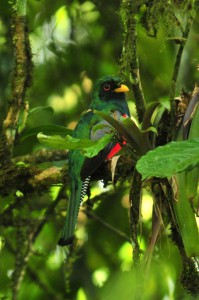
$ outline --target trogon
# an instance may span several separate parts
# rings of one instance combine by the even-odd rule
[[[122,83],[120,78],[111,76],[107,76],[98,80],[95,85],[93,91],[92,100],[88,110],[80,119],[73,132],[73,137],[78,138],[87,138],[97,140],[101,138],[110,131],[110,125],[93,112],[93,110],[98,110],[110,115],[119,121],[121,116],[126,117],[130,117],[129,109],[126,100],[125,93],[129,91],[128,87]],[[89,158],[84,157],[79,150],[73,150],[69,152],[69,172],[71,180],[71,188],[65,224],[63,230],[61,237],[57,243],[62,246],[70,245],[73,241],[80,205],[86,193],[89,182],[92,175],[100,166],[104,162],[111,159],[121,148],[120,144],[115,142],[109,142],[96,156]],[[94,126],[98,124],[106,124],[98,127],[100,129],[93,130]]]

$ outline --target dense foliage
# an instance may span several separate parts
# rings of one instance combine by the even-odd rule
[[[73,299],[77,300],[102,299],[194,299],[199,291],[197,262],[198,246],[193,245],[198,239],[194,212],[198,213],[198,196],[192,192],[197,191],[198,179],[198,134],[199,130],[198,89],[193,89],[199,78],[198,30],[199,26],[198,11],[198,1],[132,1],[82,1],[59,0],[55,1],[18,0],[13,1],[1,0],[0,19],[0,114],[1,122],[0,163],[0,299]],[[96,175],[97,180],[105,176],[104,182],[92,182],[91,199],[86,198],[80,213],[75,243],[70,250],[58,247],[57,243],[64,222],[70,186],[67,165],[67,151],[62,148],[63,141],[71,143],[65,136],[70,134],[82,112],[86,110],[90,101],[93,84],[97,78],[108,74],[120,74],[131,89],[128,99],[133,121],[123,121],[123,127],[112,120],[107,119],[121,135],[126,137],[130,149],[126,156],[120,158],[115,175],[115,188],[111,183],[110,165]],[[135,168],[136,159],[152,148],[165,144],[162,152],[159,147],[139,161],[138,169],[145,179],[150,176],[165,177],[163,180],[151,177],[143,183]],[[185,201],[182,208],[177,207],[175,201],[179,197]],[[161,160],[163,166],[156,161],[156,165],[150,165],[152,158]],[[166,164],[164,155],[169,155],[171,162]],[[185,171],[174,176],[170,182],[171,175],[180,171]],[[167,214],[169,208],[177,218]],[[134,150],[134,142],[138,142],[138,150]],[[158,204],[153,211],[153,201]],[[190,205],[185,195],[192,200]],[[138,211],[132,209],[133,202]],[[178,142],[169,144],[172,139]],[[179,151],[175,157],[174,151]]]

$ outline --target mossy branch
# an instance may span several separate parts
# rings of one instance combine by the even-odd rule
[[[123,49],[120,63],[120,70],[123,75],[130,74],[130,80],[134,94],[136,107],[137,111],[138,119],[141,124],[144,114],[146,110],[146,105],[140,77],[139,62],[138,54],[137,49],[137,25],[136,14],[139,12],[140,4],[135,1],[128,0],[124,0],[121,9],[121,13],[123,17],[124,30],[124,34]]]
[[[36,152],[31,153],[33,154],[28,154],[26,155],[13,158],[12,161],[14,163],[22,162],[26,164],[38,164],[46,162],[50,162],[57,161],[66,160],[68,156],[68,150],[51,150],[43,149]]]
[[[25,16],[26,14],[26,10],[27,0],[16,0],[16,10],[18,15],[21,16]]]
[[[44,192],[51,186],[55,184],[62,183],[67,184],[69,181],[69,176],[65,168],[61,169],[56,167],[51,167],[44,170],[38,168],[33,166],[26,167],[24,166],[16,166],[11,164],[6,170],[0,170],[0,183],[1,195],[4,196],[16,191],[19,190],[23,193],[32,193],[33,191],[38,192]]]
[[[9,146],[11,150],[15,139],[20,112],[26,104],[25,100],[27,88],[29,87],[31,81],[32,73],[32,57],[29,39],[27,22],[25,14],[26,12],[26,0],[18,0],[15,5],[12,6],[13,11],[12,24],[12,32],[11,30],[13,47],[14,50],[15,64],[12,87],[12,98],[9,103],[7,115],[4,121],[3,126],[3,133],[7,140]]]
[[[133,244],[133,253],[134,265],[138,267],[140,260],[140,253],[141,253],[139,244],[138,239],[138,230],[140,222],[141,199],[141,194],[142,186],[141,175],[135,170],[133,175],[133,179],[131,183],[130,192],[129,199],[130,197],[130,228],[131,232],[130,232]]]

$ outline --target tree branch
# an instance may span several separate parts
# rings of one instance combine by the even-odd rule
[[[16,167],[15,165],[11,165],[5,170],[0,170],[0,183],[1,195],[4,196],[13,192],[19,190],[23,193],[30,193],[34,190],[35,192],[42,191],[46,191],[50,186],[60,184],[62,183],[67,184],[69,181],[69,175],[66,168],[58,168],[54,166],[44,170],[34,167]]]
[[[43,149],[41,150],[40,150],[31,154],[26,155],[13,158],[12,161],[15,165],[16,164],[19,162],[23,162],[29,164],[37,164],[45,162],[50,162],[57,161],[66,160],[68,156],[68,150],[51,150]]]
[[[120,69],[122,74],[127,75],[125,74],[130,73],[130,80],[134,94],[136,107],[137,110],[138,120],[141,124],[144,114],[146,110],[146,106],[143,89],[142,88],[140,77],[139,62],[137,50],[137,27],[136,14],[138,14],[141,5],[138,0],[137,2],[129,0],[124,0],[121,8],[121,12],[123,17],[124,29],[124,34],[123,49],[120,63],[121,63]]]
[[[9,146],[12,151],[12,149],[15,138],[18,123],[20,112],[22,108],[26,109],[25,99],[26,91],[30,84],[32,75],[32,57],[29,39],[28,34],[28,28],[25,14],[26,10],[26,0],[17,0],[16,6],[12,6],[13,11],[12,34],[12,41],[14,50],[15,60],[15,66],[13,78],[12,89],[12,99],[9,104],[7,115],[4,121],[3,126],[3,133],[7,140]]]
[[[134,245],[133,251],[134,265],[139,265],[140,255],[141,251],[140,250],[138,239],[138,228],[140,220],[141,200],[141,193],[142,185],[141,176],[135,169],[134,172],[133,178],[130,189],[130,197],[129,195],[130,201],[130,225],[132,241],[133,241]]]

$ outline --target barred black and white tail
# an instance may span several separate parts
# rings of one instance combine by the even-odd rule
[[[91,177],[92,176],[88,176],[84,181],[83,183],[81,182],[77,182],[79,183],[72,182],[71,190],[71,194],[68,206],[66,220],[62,233],[62,235],[58,242],[59,245],[62,246],[70,245],[73,241],[74,237],[74,233],[77,221],[80,206],[86,194]]]
[[[88,176],[84,181],[82,186],[80,198],[81,204],[83,200],[85,195],[86,195],[86,194],[88,187],[88,186],[90,182],[91,176]]]

